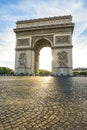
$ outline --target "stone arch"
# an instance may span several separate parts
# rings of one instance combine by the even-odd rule
[[[52,46],[50,41],[47,39],[41,39],[37,40],[34,44],[34,48],[36,52],[36,50],[39,51],[44,47],[51,47]]]
[[[50,44],[52,48],[53,46],[53,36],[39,36],[37,37],[32,37],[32,45],[33,49],[35,45],[38,41],[43,41],[41,40],[48,41]]]
[[[52,51],[52,58],[53,56],[52,63],[52,74],[55,75],[62,75],[60,74],[67,75],[71,75],[73,74],[72,67],[72,36],[74,27],[74,23],[72,23],[72,16],[70,15],[68,16],[64,16],[54,17],[44,18],[29,20],[21,21],[17,21],[17,25],[14,31],[16,34],[16,42],[17,40],[16,47],[15,68],[15,73],[19,74],[22,73],[26,73],[26,72],[30,75],[38,72],[39,58],[39,53],[42,48],[48,46],[46,47],[51,47]],[[25,53],[25,56],[24,54],[20,55],[21,53]],[[20,62],[20,66],[19,64]]]
[[[35,58],[35,74],[38,74],[39,70],[39,53],[42,48],[47,47],[51,47],[51,42],[49,40],[45,39],[41,39],[37,40],[34,44]]]

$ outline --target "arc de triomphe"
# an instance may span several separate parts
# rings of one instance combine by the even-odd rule
[[[72,16],[70,15],[68,16],[64,16],[54,17],[44,18],[29,20],[21,21],[17,21],[16,25],[16,29],[14,29],[14,31],[16,34],[16,44],[15,67],[15,73],[18,74],[22,73],[26,74],[26,73],[30,75],[31,74],[37,74],[39,69],[39,54],[40,50],[44,47],[50,47],[52,51],[52,58],[53,56],[52,65],[52,74],[57,75],[72,75],[72,36],[74,25],[74,23],[72,23]]]

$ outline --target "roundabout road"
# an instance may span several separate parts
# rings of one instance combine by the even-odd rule
[[[0,77],[0,130],[87,130],[87,78],[85,77],[63,77],[59,78],[49,77],[30,77],[26,76],[22,77],[10,77],[2,76],[4,77]]]

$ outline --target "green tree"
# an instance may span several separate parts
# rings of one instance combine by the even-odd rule
[[[47,70],[39,70],[39,75],[42,76],[50,76],[51,74],[51,72]]]
[[[87,72],[83,71],[74,71],[73,74],[75,76],[87,76]]]
[[[13,75],[14,73],[15,72],[11,69],[6,67],[0,67],[0,75]]]

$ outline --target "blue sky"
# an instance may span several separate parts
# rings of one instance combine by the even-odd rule
[[[14,68],[15,60],[15,34],[12,29],[16,27],[16,24],[15,24],[17,20],[26,20],[35,18],[39,18],[55,16],[72,15],[73,17],[73,21],[75,24],[75,26],[73,36],[73,66],[74,68],[79,67],[87,67],[87,27],[87,1],[85,0],[45,0],[0,0],[0,66],[6,66],[12,68]]]

